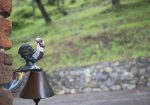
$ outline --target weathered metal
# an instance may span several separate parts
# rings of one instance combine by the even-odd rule
[[[32,70],[30,71],[35,70],[41,69],[40,67],[36,65],[36,62],[40,60],[42,57],[43,59],[44,51],[44,46],[45,48],[44,44],[44,40],[41,38],[37,38],[35,39],[37,48],[35,49],[32,48],[32,46],[26,43],[21,45],[21,46],[18,51],[18,55],[19,53],[20,55],[26,62],[26,63],[25,65],[20,67],[18,70],[24,72],[27,70]]]
[[[50,97],[54,96],[54,93],[48,82],[48,80],[47,80],[45,72],[41,70],[42,71],[38,71],[34,70],[36,71],[31,71],[29,75],[29,77],[24,87],[20,93],[20,97],[26,99],[33,99],[35,101],[36,105],[38,105],[38,103],[40,100],[41,99]]]

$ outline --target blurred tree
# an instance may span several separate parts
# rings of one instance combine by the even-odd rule
[[[50,23],[52,21],[50,17],[48,15],[42,3],[41,4],[41,0],[35,0],[39,8],[44,19],[46,23]]]
[[[67,11],[66,11],[64,6],[65,0],[56,0],[56,2],[58,9],[63,15],[67,15],[68,14]]]
[[[63,15],[67,15],[68,14],[65,8],[64,3],[65,5],[65,0],[48,0],[47,2],[48,4],[57,6],[59,12],[63,14]],[[75,2],[75,0],[72,0],[70,1]]]
[[[32,13],[33,11],[32,15],[33,13],[33,19],[35,16],[35,0],[32,0]]]
[[[55,4],[55,0],[47,0],[47,3],[53,5]]]
[[[75,0],[71,0],[70,3],[73,4],[77,1]]]
[[[112,1],[112,5],[115,6],[121,5],[120,4],[120,0],[110,0]]]

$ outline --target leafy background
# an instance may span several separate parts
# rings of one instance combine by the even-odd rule
[[[65,0],[64,8],[67,12],[67,15],[63,15],[58,8],[57,5],[47,3],[47,0],[41,0],[49,16],[51,17],[52,21],[50,24],[46,24],[36,4],[34,8],[36,12],[33,12],[33,0],[27,0],[23,1],[19,0],[13,0],[13,9],[11,19],[13,22],[13,29],[11,37],[13,41],[13,48],[8,52],[13,54],[14,60],[14,64],[13,66],[15,70],[26,63],[18,54],[18,50],[20,46],[24,43],[29,43],[35,48],[36,48],[34,39],[37,37],[42,37],[45,41],[46,46],[44,58],[38,62],[38,65],[48,71],[64,68],[71,67],[75,67],[94,64],[108,61],[112,61],[128,59],[136,58],[146,56],[150,56],[150,48],[149,44],[150,36],[150,0],[120,0],[121,5],[116,7],[112,5],[109,0],[78,0],[74,3],[70,3],[70,0]]]

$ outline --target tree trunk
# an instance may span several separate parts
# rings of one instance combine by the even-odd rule
[[[35,0],[39,8],[44,19],[46,23],[50,23],[51,21],[51,19],[48,15],[42,3],[41,4],[41,0]]]
[[[35,18],[35,0],[32,0],[32,6],[33,18]]]
[[[113,6],[117,6],[120,5],[120,0],[112,0],[112,4]]]

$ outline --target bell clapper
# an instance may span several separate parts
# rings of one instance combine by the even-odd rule
[[[35,103],[35,105],[39,105],[38,104],[40,100],[41,99],[33,99],[33,100]]]

